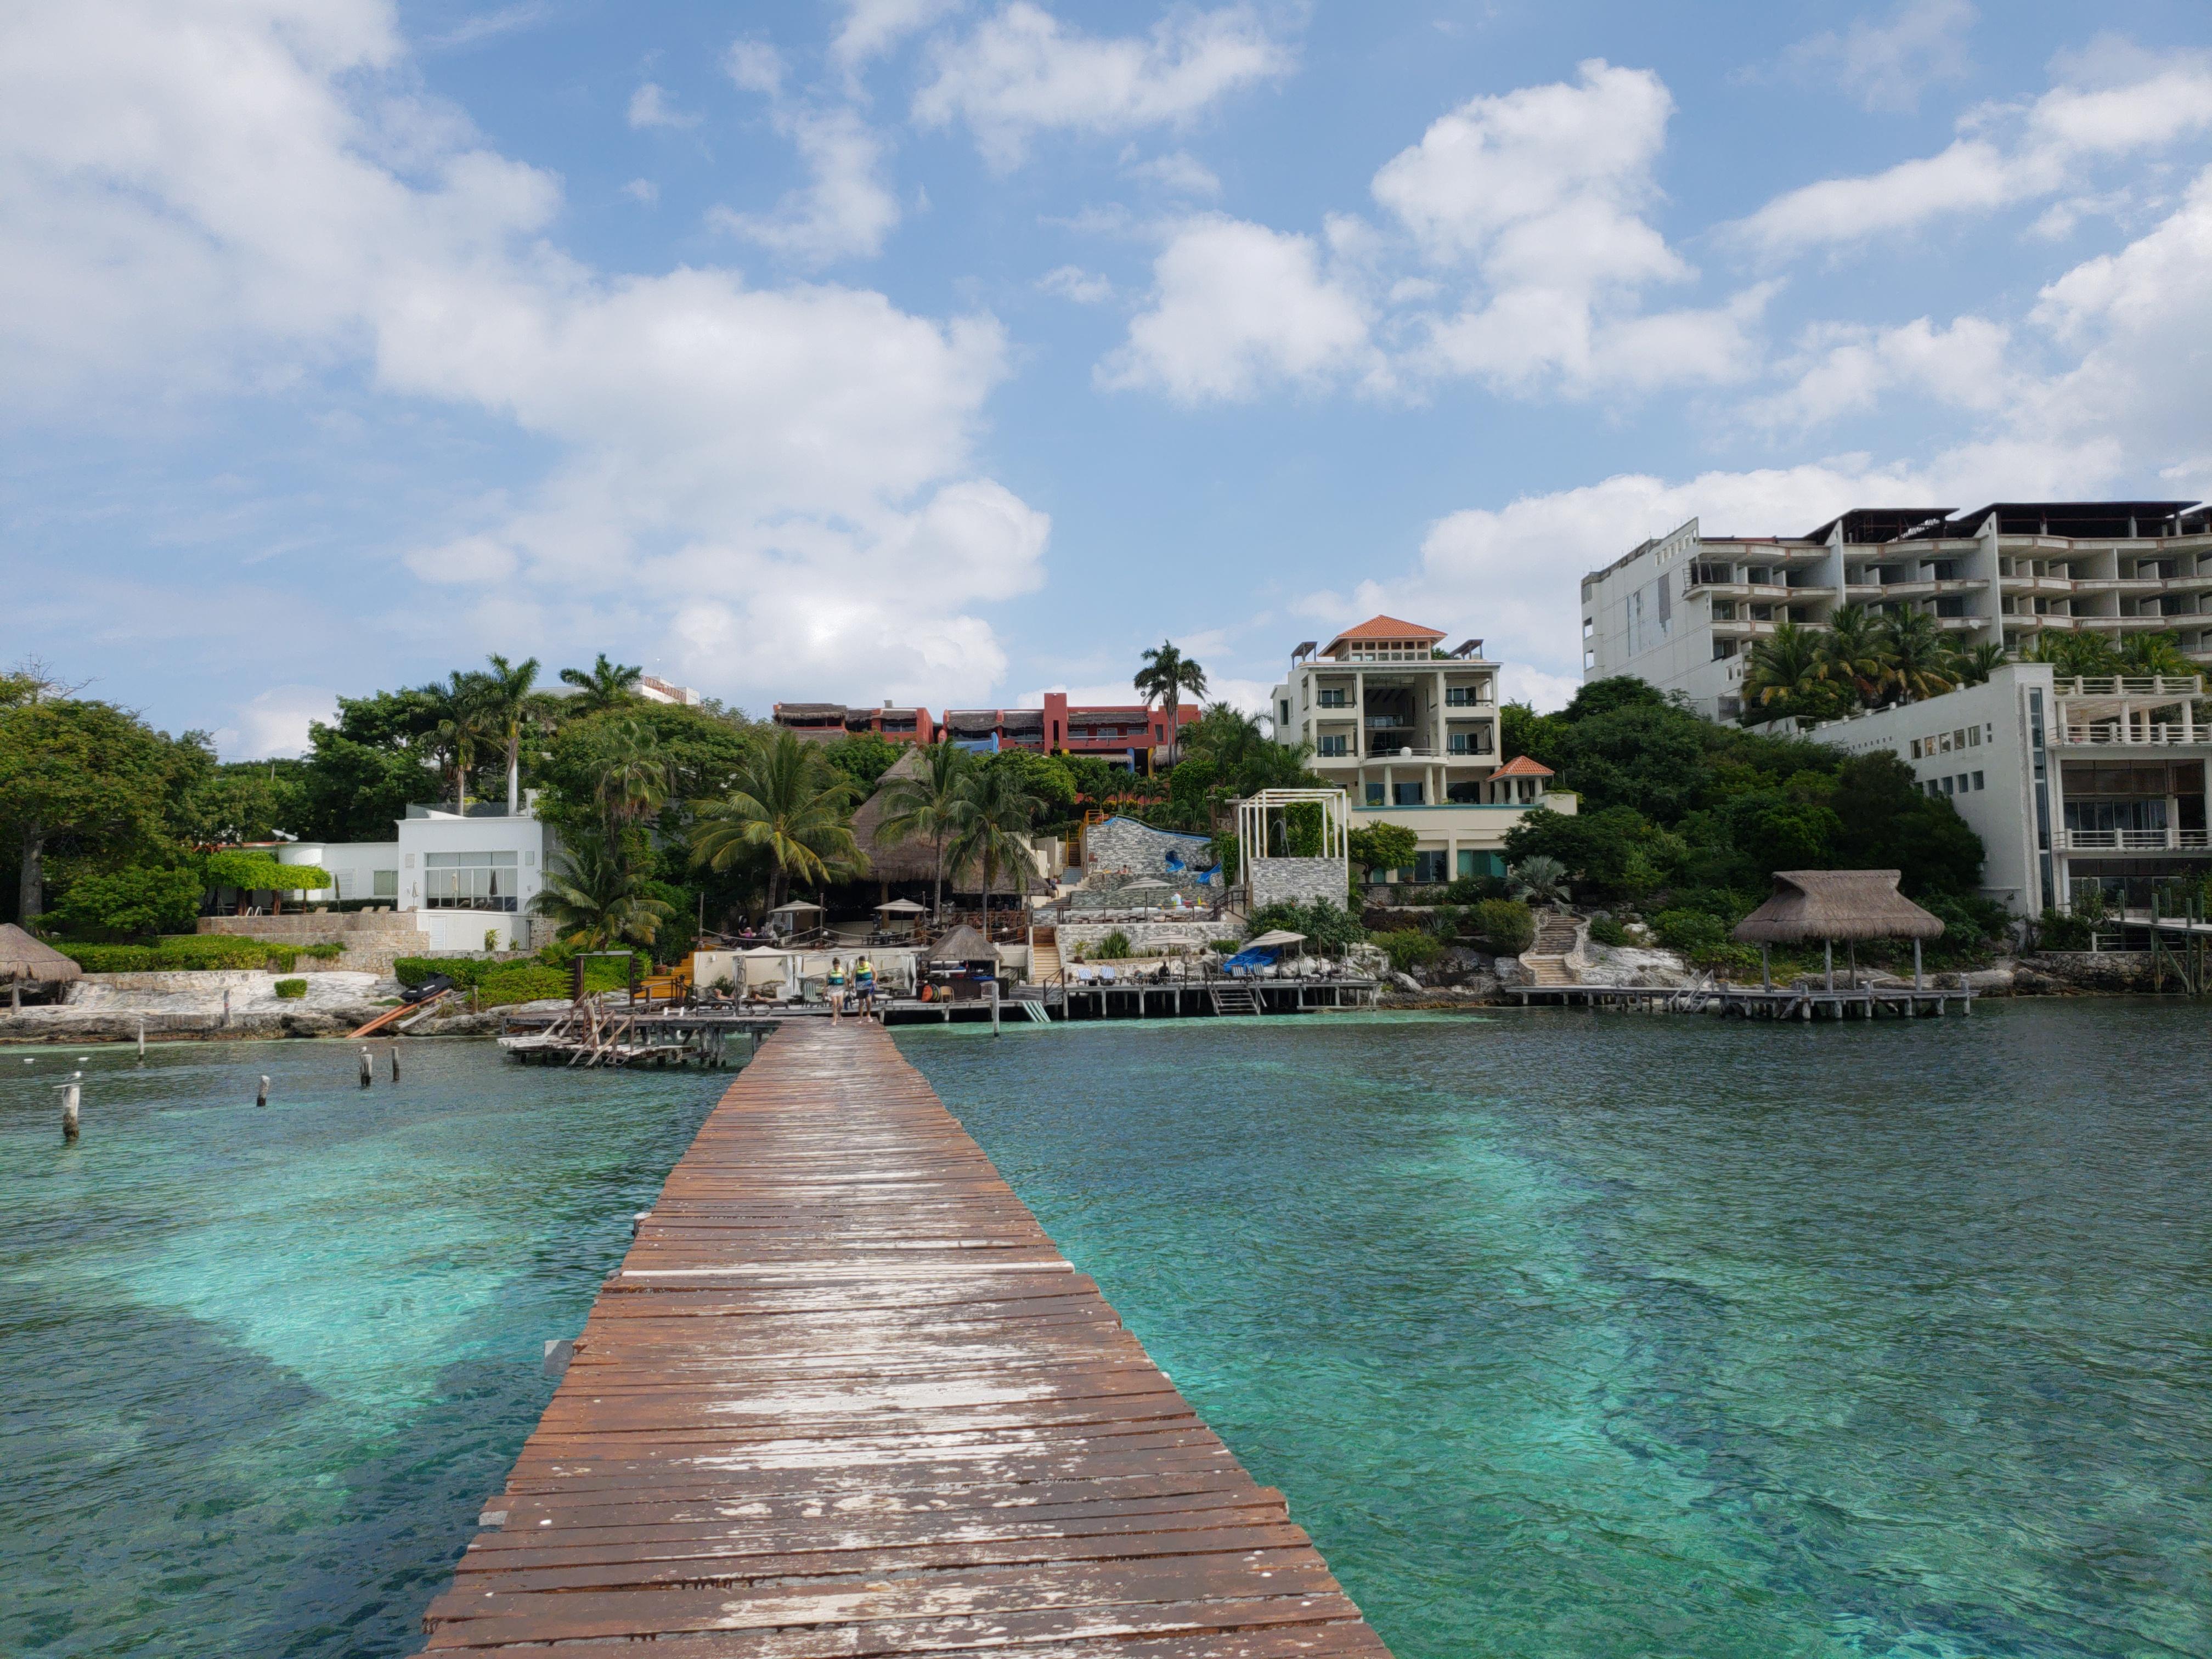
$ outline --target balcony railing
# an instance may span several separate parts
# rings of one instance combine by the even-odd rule
[[[2058,830],[2054,833],[2058,850],[2074,852],[2212,851],[2212,831],[2170,829],[2157,830]]]
[[[2200,676],[2109,676],[2062,678],[2053,683],[2058,696],[2203,696],[2203,681]]]
[[[2212,726],[2163,724],[2147,726],[2118,723],[2112,725],[2069,726],[2059,729],[2058,742],[2071,745],[2122,746],[2175,746],[2212,743]]]

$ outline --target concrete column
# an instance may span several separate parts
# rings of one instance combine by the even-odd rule
[[[1368,752],[1365,720],[1364,672],[1356,671],[1353,698],[1355,728],[1353,751],[1356,757],[1364,759]]]

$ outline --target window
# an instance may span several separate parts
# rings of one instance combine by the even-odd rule
[[[1317,704],[1322,708],[1345,708],[1349,706],[1349,691],[1346,687],[1324,687],[1319,689],[1317,694]]]
[[[1923,757],[1923,739],[1914,738],[1910,741],[1910,758],[1917,760]]]
[[[1316,754],[1321,757],[1343,757],[1348,754],[1348,738],[1343,734],[1328,735],[1324,734],[1317,739]]]
[[[1976,791],[1982,791],[1984,787],[1984,775],[1982,771],[1977,770],[1972,774],[1972,788]]]
[[[1409,783],[1398,781],[1392,786],[1393,804],[1401,806],[1422,805],[1424,799],[1424,785],[1417,781]]]
[[[1491,752],[1490,733],[1486,727],[1472,732],[1450,732],[1448,737],[1448,753],[1454,755],[1480,755]]]
[[[1735,656],[1736,641],[1731,639],[1717,639],[1713,641],[1712,653],[1712,660],[1723,660]]]
[[[1592,668],[1595,665],[1596,654],[1594,650],[1586,650],[1584,653],[1583,663],[1585,669]]]
[[[1974,727],[1966,729],[1966,743],[1968,746],[1978,746],[1982,740],[1982,727]]]
[[[1591,637],[1595,630],[1594,622],[1591,618],[1584,617],[1583,624],[1583,635],[1586,640]]]
[[[518,908],[518,854],[510,852],[428,853],[424,855],[424,905],[429,908],[456,908],[514,912]]]
[[[1448,707],[1471,707],[1480,706],[1480,687],[1469,686],[1449,686],[1446,688],[1445,702]]]
[[[376,870],[372,872],[371,897],[397,899],[398,889],[398,871],[394,870]]]
[[[1953,794],[1954,781],[1952,777],[1947,775],[1941,780],[1941,787],[1942,793],[1947,796]]]
[[[1287,698],[1279,702],[1279,724],[1284,732],[1287,731],[1291,724],[1291,706]]]
[[[1383,785],[1378,781],[1370,781],[1364,785],[1364,795],[1365,804],[1371,806],[1379,806],[1384,805]]]
[[[1451,879],[1448,866],[1449,853],[1443,850],[1431,851],[1417,851],[1413,867],[1413,879],[1415,883],[1427,884],[1441,884]]]

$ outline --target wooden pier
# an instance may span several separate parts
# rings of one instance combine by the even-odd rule
[[[1974,993],[1966,988],[1934,988],[1891,986],[1827,988],[1695,986],[1686,988],[1628,988],[1583,984],[1513,987],[1510,993],[1523,1006],[1559,1006],[1653,1012],[1692,1012],[1752,1019],[1801,1020],[1942,1016],[1954,1010],[1971,1016]]]
[[[595,1304],[563,1380],[445,1593],[427,1613],[428,1653],[602,1659],[652,1650],[687,1659],[855,1659],[980,1652],[1036,1659],[1389,1659],[1276,1492],[1256,1485],[1066,1259],[879,1026],[793,1021],[771,1036],[706,1121]]]

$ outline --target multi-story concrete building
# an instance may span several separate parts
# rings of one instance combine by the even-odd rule
[[[1924,792],[1949,799],[1984,843],[1982,892],[2021,915],[2066,908],[2090,884],[2141,905],[2155,883],[2212,869],[2212,838],[2208,838],[2207,761],[2212,761],[2212,733],[2199,677],[2077,678],[2060,676],[2049,665],[2014,664],[1998,670],[1986,684],[1816,727],[1813,736],[1855,754],[1887,750],[1909,763]]]
[[[546,861],[558,846],[552,827],[536,817],[532,790],[520,812],[509,816],[503,805],[473,805],[465,817],[443,805],[410,805],[391,841],[368,843],[292,842],[274,849],[279,863],[317,865],[332,872],[332,884],[322,896],[337,901],[382,901],[399,913],[412,913],[428,949],[479,949],[527,948],[532,942],[530,908],[543,885]]]
[[[692,688],[678,685],[653,675],[643,675],[634,687],[636,696],[651,702],[688,707],[698,707],[702,701],[700,694]]]
[[[1441,882],[1460,874],[1503,874],[1503,836],[1525,811],[1539,805],[1572,812],[1575,797],[1549,790],[1550,771],[1523,757],[1500,766],[1496,664],[1482,657],[1482,641],[1468,638],[1447,653],[1443,632],[1380,615],[1335,635],[1324,646],[1306,641],[1294,650],[1289,676],[1272,693],[1278,738],[1313,744],[1312,770],[1350,796],[1352,827],[1379,821],[1402,823],[1420,837],[1416,863],[1400,875],[1419,882]]]
[[[1844,603],[1881,612],[1918,608],[1965,643],[1994,642],[2016,653],[2051,632],[2092,632],[2118,641],[2136,633],[2174,632],[2185,653],[2212,665],[2212,511],[2184,501],[1995,503],[1960,514],[1942,507],[1855,509],[1796,537],[1703,537],[1698,519],[1643,544],[1582,581],[1584,678],[1633,674],[1665,690],[1680,690],[1705,715],[1730,720],[1741,714],[1745,656],[1784,620],[1819,626]]]
[[[880,708],[853,708],[834,703],[776,703],[773,720],[805,739],[825,740],[870,731],[893,742],[933,743],[943,737],[981,753],[1011,748],[1048,754],[1089,754],[1139,771],[1166,758],[1168,718],[1165,709],[1145,705],[1073,705],[1065,693],[1047,693],[1041,709],[949,709],[935,722],[926,708],[897,708],[887,702]],[[1199,719],[1201,711],[1195,703],[1178,704],[1175,722],[1178,729]]]
[[[851,735],[872,733],[892,742],[934,743],[938,729],[926,707],[897,707],[887,699],[880,707],[851,707],[836,703],[775,703],[772,714],[773,721],[807,740],[827,741]]]

